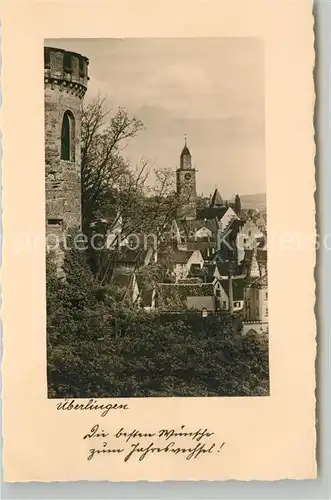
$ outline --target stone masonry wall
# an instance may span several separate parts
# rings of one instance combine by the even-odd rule
[[[88,76],[88,59],[82,55],[47,46],[44,50],[44,79],[45,101],[45,184],[46,206],[46,226],[47,246],[53,248],[64,236],[67,231],[71,229],[77,230],[81,229],[81,127],[82,101],[87,88]],[[68,110],[73,118],[74,132],[74,145],[69,149],[74,152],[70,160],[61,160],[61,140],[63,117]]]
[[[196,171],[193,169],[177,169],[177,192],[180,198],[181,202],[181,208],[179,209],[178,218],[196,219]],[[187,180],[185,177],[186,173],[190,175],[190,179]]]
[[[81,99],[77,96],[73,95],[68,91],[60,90],[56,85],[54,89],[48,88],[45,89],[45,163],[46,185],[46,222],[53,219],[63,219],[63,230],[71,228],[81,228],[81,156],[80,152],[81,130]],[[71,111],[74,117],[75,123],[75,157],[74,161],[67,161],[61,160],[61,134],[62,122],[64,114],[67,110]]]

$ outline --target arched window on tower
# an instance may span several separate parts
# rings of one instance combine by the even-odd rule
[[[61,138],[61,159],[67,161],[75,161],[75,120],[73,115],[68,109],[64,114],[62,123]]]

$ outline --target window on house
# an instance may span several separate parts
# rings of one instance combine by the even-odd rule
[[[61,159],[68,161],[74,161],[75,151],[75,122],[73,114],[68,110],[64,114],[62,123],[61,140]]]
[[[266,316],[268,316],[268,308],[266,308],[265,313]]]
[[[226,301],[224,301],[222,302],[223,308],[224,310],[226,307]]]
[[[220,297],[221,294],[220,289],[216,289],[216,297]]]
[[[257,305],[256,310],[256,314],[259,315],[259,308]]]
[[[248,236],[251,236],[251,232],[252,233],[250,229],[248,232]]]
[[[268,292],[265,292],[265,299],[268,299]]]

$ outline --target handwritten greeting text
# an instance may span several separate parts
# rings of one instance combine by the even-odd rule
[[[96,423],[83,437],[84,440],[88,440],[91,445],[88,453],[87,460],[94,460],[99,456],[120,455],[126,463],[134,457],[141,461],[154,454],[167,454],[184,456],[188,460],[195,459],[205,455],[219,453],[225,445],[225,442],[217,442],[215,438],[215,434],[206,428],[202,428],[190,430],[184,425],[177,429],[169,428],[164,428],[153,431],[142,431],[138,429],[132,429],[128,430],[123,427],[114,432],[109,432]]]

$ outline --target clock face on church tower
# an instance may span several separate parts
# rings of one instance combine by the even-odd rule
[[[186,173],[185,176],[185,180],[187,180],[187,181],[191,179],[191,174],[190,173]]]

